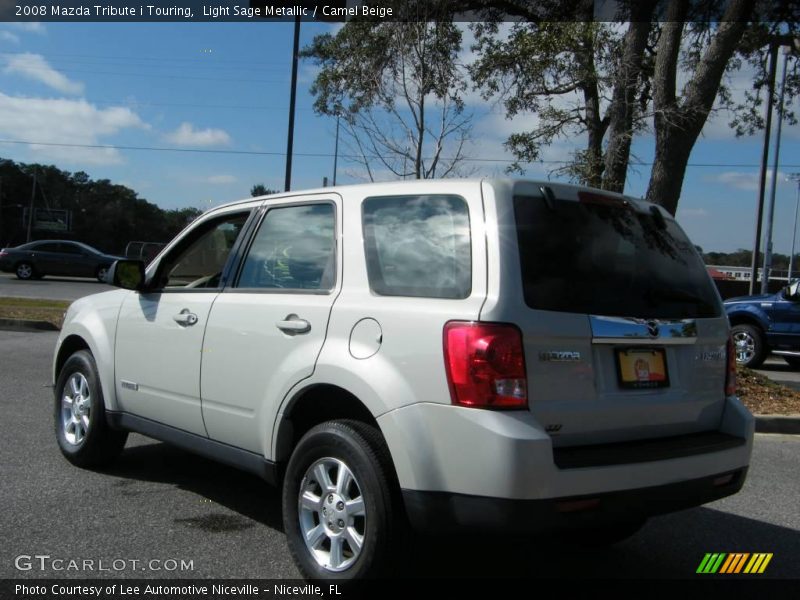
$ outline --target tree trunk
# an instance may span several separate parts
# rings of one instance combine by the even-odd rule
[[[715,35],[697,66],[694,75],[684,88],[683,101],[679,103],[675,97],[677,64],[688,0],[672,0],[659,42],[655,66],[654,87],[655,159],[646,196],[647,200],[661,205],[673,215],[676,213],[686,169],[691,151],[710,113],[726,67],[744,33],[747,23],[753,12],[754,0],[732,0]]]
[[[605,130],[601,117],[600,98],[594,54],[593,32],[591,26],[587,25],[581,43],[580,51],[577,57],[584,74],[582,78],[585,83],[582,87],[585,110],[585,124],[588,137],[584,183],[589,186],[600,187],[602,180],[602,146]]]
[[[652,25],[650,21],[655,7],[654,0],[636,2],[632,8],[632,21],[625,37],[620,69],[614,87],[612,101],[608,109],[609,127],[609,142],[606,150],[603,188],[620,193],[624,191],[633,134],[633,119],[636,108],[636,94],[648,37]]]

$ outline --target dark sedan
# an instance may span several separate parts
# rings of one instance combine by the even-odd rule
[[[120,257],[105,254],[90,246],[79,242],[56,240],[42,240],[0,250],[0,270],[15,273],[18,278],[24,280],[40,278],[46,275],[54,275],[84,277],[94,277],[103,282],[110,265]]]

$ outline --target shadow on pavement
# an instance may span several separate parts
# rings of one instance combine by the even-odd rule
[[[409,534],[403,542],[395,574],[400,577],[467,578],[561,577],[578,578],[697,578],[696,570],[706,553],[726,552],[774,553],[764,577],[800,578],[797,550],[800,546],[800,531],[704,507],[651,519],[637,535],[615,546],[602,549],[581,549],[561,543],[558,535],[498,537],[466,533],[457,536],[439,537]],[[120,478],[116,485],[125,488],[135,480],[171,484],[200,495],[241,515],[210,514],[202,517],[175,520],[204,532],[234,531],[250,527],[254,520],[282,533],[280,492],[254,476],[161,443],[129,446],[108,474]]]
[[[123,488],[122,493],[133,496],[138,494],[136,490],[125,491],[132,480],[171,484],[200,495],[241,515],[243,519],[236,519],[229,516],[209,514],[206,518],[176,519],[176,521],[209,532],[242,529],[246,527],[248,519],[260,522],[275,530],[283,531],[280,494],[278,490],[255,476],[187,452],[164,443],[155,442],[149,444],[126,447],[121,456],[106,473],[122,479],[115,484]]]

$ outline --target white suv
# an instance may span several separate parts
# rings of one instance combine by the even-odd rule
[[[608,542],[633,534],[649,516],[702,504],[737,492],[744,482],[752,447],[754,420],[734,394],[734,356],[722,304],[696,250],[669,214],[652,204],[611,193],[548,182],[500,180],[438,180],[331,188],[250,199],[213,209],[194,221],[145,269],[140,261],[117,261],[108,279],[123,289],[83,298],[69,308],[54,355],[55,427],[60,449],[71,463],[87,467],[110,462],[122,451],[128,430],[146,434],[251,472],[282,486],[285,531],[295,560],[305,576],[346,579],[379,574],[389,563],[394,538],[408,521],[417,531],[557,529]]]

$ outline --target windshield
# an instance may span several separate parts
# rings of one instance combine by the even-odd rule
[[[720,302],[700,256],[676,222],[639,210],[631,205],[591,203],[555,200],[549,207],[542,198],[517,196],[514,202],[525,303],[533,309],[642,318],[683,318],[716,317],[721,314]]]

